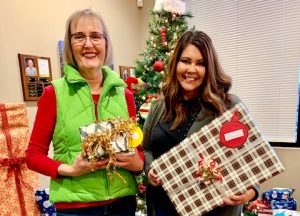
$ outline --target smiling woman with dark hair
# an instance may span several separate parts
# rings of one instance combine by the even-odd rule
[[[195,132],[232,107],[240,101],[238,97],[229,93],[231,85],[231,78],[224,73],[218,59],[217,54],[211,40],[208,35],[200,31],[186,31],[178,41],[168,65],[168,70],[162,90],[163,92],[163,97],[152,104],[149,114],[144,125],[144,133],[143,148],[145,156],[145,173],[147,174],[149,185],[147,189],[147,205],[148,215],[161,216],[174,216],[178,215],[174,206],[161,186],[161,181],[153,171],[150,166],[152,161],[168,151],[188,136]],[[224,199],[225,206],[219,207],[204,215],[207,216],[240,216],[243,204],[258,197],[257,189],[254,188],[241,195],[228,197]]]

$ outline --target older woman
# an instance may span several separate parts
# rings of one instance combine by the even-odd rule
[[[123,178],[110,178],[105,169],[109,159],[102,160],[93,165],[82,158],[79,127],[90,124],[96,121],[119,116],[123,118],[135,117],[135,107],[132,93],[125,89],[126,85],[118,75],[107,66],[111,64],[112,54],[112,47],[106,26],[101,16],[89,9],[78,11],[71,15],[66,24],[64,55],[67,63],[64,68],[64,77],[54,81],[45,90],[38,103],[38,109],[29,145],[26,152],[28,168],[51,177],[50,194],[50,201],[55,202],[58,216],[63,215],[135,215],[137,186],[133,172],[143,170],[143,154],[137,151],[134,156],[124,155],[117,156],[117,161],[115,165]],[[54,154],[53,159],[47,156],[51,141],[53,142]]]

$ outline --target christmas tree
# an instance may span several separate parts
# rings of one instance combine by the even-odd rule
[[[132,90],[134,93],[137,112],[139,116],[139,123],[142,128],[145,119],[146,119],[151,103],[160,92],[164,76],[167,71],[167,66],[169,58],[172,53],[176,43],[179,38],[188,28],[187,18],[191,17],[190,13],[185,11],[185,2],[182,0],[156,0],[154,9],[150,11],[151,18],[149,24],[149,28],[150,36],[146,42],[146,47],[143,53],[141,54],[142,60],[136,61],[136,65],[135,74],[136,78],[132,79],[127,79],[127,83],[129,87],[134,86]],[[145,197],[146,185],[147,179],[143,172],[142,174],[137,177],[139,192],[137,196],[137,211],[136,215],[146,215]]]
[[[191,17],[191,13],[186,12],[185,3],[183,0],[156,0],[154,9],[150,11],[151,18],[149,24],[150,37],[146,40],[146,47],[143,53],[141,55],[143,59],[136,62],[135,76],[143,81],[144,85],[139,91],[135,93],[135,98],[137,113],[139,114],[140,124],[142,126],[151,104],[151,100],[155,99],[160,91],[163,79],[166,71],[169,58],[173,51],[175,45],[180,36],[187,30],[188,24],[186,19]]]

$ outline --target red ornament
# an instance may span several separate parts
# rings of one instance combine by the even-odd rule
[[[165,27],[162,27],[160,31],[161,35],[162,46],[163,45],[165,45],[167,36],[167,32]]]
[[[239,112],[235,112],[231,120],[223,125],[220,130],[220,142],[224,145],[230,148],[236,148],[244,144],[246,141],[248,137],[248,131],[247,127],[243,123],[239,121],[239,117],[240,113]]]
[[[156,61],[153,65],[153,69],[158,72],[160,72],[164,70],[164,62],[161,60]]]
[[[143,193],[146,192],[146,186],[142,184],[140,184],[138,185],[139,193]]]

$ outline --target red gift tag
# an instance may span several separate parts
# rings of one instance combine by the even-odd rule
[[[242,145],[246,142],[248,135],[248,130],[246,126],[242,123],[239,120],[240,113],[237,110],[233,115],[232,119],[228,122],[223,125],[220,130],[220,142],[224,145],[230,148],[236,148]]]

